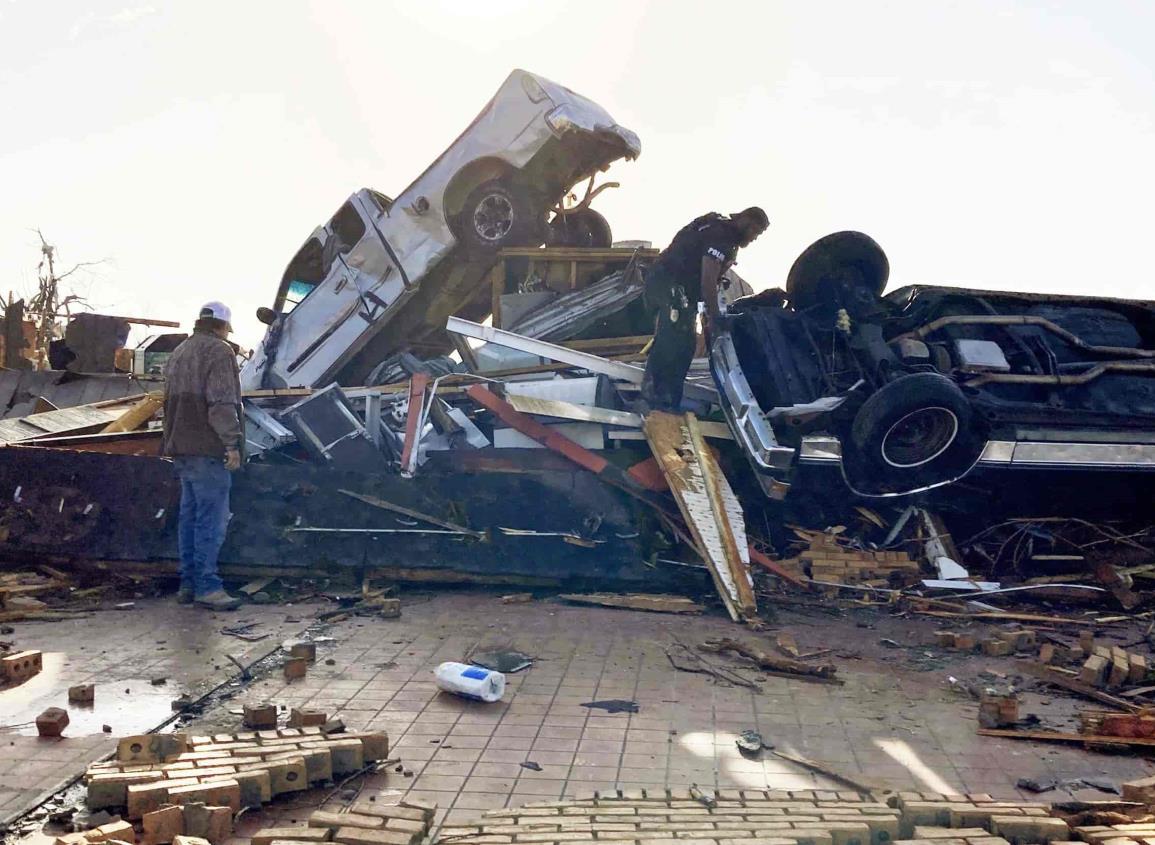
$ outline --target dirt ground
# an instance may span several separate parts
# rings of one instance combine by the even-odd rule
[[[401,763],[339,790],[318,789],[243,815],[237,840],[272,822],[299,823],[326,798],[335,807],[360,794],[411,794],[438,802],[438,823],[460,823],[487,809],[611,788],[648,787],[831,789],[836,784],[770,754],[754,761],[739,755],[733,741],[743,730],[756,729],[769,744],[888,788],[1030,797],[1015,787],[1018,778],[1092,779],[1117,783],[1151,773],[1153,767],[1139,755],[1093,753],[1080,747],[978,737],[974,689],[1016,682],[1016,660],[945,652],[934,647],[935,620],[891,616],[877,608],[828,612],[815,607],[779,606],[767,632],[746,631],[719,615],[689,617],[564,605],[547,597],[512,606],[483,591],[404,592],[401,619],[353,617],[329,625],[314,621],[328,603],[247,607],[223,615],[179,606],[171,599],[139,600],[131,610],[98,612],[75,622],[19,623],[7,638],[46,652],[46,670],[31,682],[0,694],[0,820],[43,819],[47,812],[26,813],[114,748],[114,737],[143,732],[172,721],[171,699],[212,694],[178,729],[207,734],[239,730],[241,704],[267,702],[320,709],[341,717],[350,729],[385,730]],[[837,665],[839,685],[769,677],[733,658],[708,657],[754,683],[753,689],[674,669],[666,651],[727,635],[769,649],[776,633],[791,632],[803,653],[830,648],[819,660]],[[431,673],[438,664],[487,647],[517,648],[535,657],[533,667],[511,675],[503,701],[489,705],[439,693]],[[1021,711],[1056,727],[1071,727],[1075,713],[1093,705],[1025,681]],[[227,654],[246,666],[300,635],[318,640],[318,659],[304,679],[286,683],[276,655],[256,664],[247,682]],[[46,706],[68,707],[72,720],[63,740],[38,739],[31,723]],[[85,682],[97,684],[96,707],[86,712],[67,704],[66,687]],[[609,700],[636,701],[637,713],[613,713],[584,704]],[[1086,788],[1049,792],[1043,799],[1108,797]],[[221,632],[222,627],[250,623],[252,643]]]

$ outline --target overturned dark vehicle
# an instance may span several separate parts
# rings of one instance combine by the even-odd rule
[[[1155,312],[1150,303],[1109,298],[1049,295],[913,285],[882,295],[890,271],[880,246],[861,232],[839,232],[818,240],[801,254],[790,270],[785,291],[774,289],[735,301],[709,339],[712,369],[725,413],[765,492],[774,499],[785,498],[793,483],[811,467],[835,468],[850,492],[864,498],[905,496],[959,481],[979,469],[1062,470],[1084,472],[1155,470]]]

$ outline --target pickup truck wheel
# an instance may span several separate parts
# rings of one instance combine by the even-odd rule
[[[607,248],[612,246],[612,231],[608,222],[600,213],[588,208],[565,215],[556,215],[549,225],[547,235],[547,244],[551,246],[579,247],[584,248]]]
[[[843,231],[824,236],[805,249],[794,262],[787,276],[786,290],[795,309],[807,309],[818,305],[847,308],[853,314],[862,308],[869,309],[883,291],[889,276],[889,263],[884,251],[873,239],[861,232]]]
[[[917,478],[928,484],[954,477],[967,469],[977,459],[983,441],[975,433],[974,416],[969,401],[953,381],[937,373],[916,373],[903,376],[885,385],[867,399],[857,413],[851,428],[851,441],[871,470],[889,478]]]
[[[467,198],[459,220],[460,235],[470,249],[475,251],[490,252],[506,247],[535,245],[540,243],[541,214],[535,212],[533,203],[528,193],[498,179],[483,184],[474,190]]]

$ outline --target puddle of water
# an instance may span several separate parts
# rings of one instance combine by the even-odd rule
[[[104,725],[110,725],[113,735],[124,736],[147,731],[171,716],[171,702],[184,691],[180,686],[171,682],[153,687],[148,679],[140,678],[95,684],[95,700],[93,704],[77,704],[68,701],[67,688],[72,685],[62,679],[66,655],[58,652],[48,652],[43,654],[43,669],[39,674],[18,686],[0,689],[0,729],[7,725],[8,732],[34,736],[38,733],[34,723],[37,716],[51,706],[67,710],[70,720],[63,735],[76,737],[101,733]]]

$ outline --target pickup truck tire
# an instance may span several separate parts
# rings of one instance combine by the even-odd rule
[[[932,484],[956,477],[971,467],[981,451],[982,439],[976,435],[973,411],[967,398],[953,381],[937,373],[915,373],[902,376],[884,386],[866,399],[854,419],[851,428],[851,441],[871,471],[886,479]]]
[[[547,235],[547,244],[551,246],[590,248],[607,248],[612,246],[612,231],[607,220],[598,212],[588,208],[562,216],[557,214],[549,224]]]
[[[873,239],[863,233],[855,231],[843,231],[824,236],[805,249],[794,262],[787,276],[786,291],[795,309],[808,309],[816,306],[845,307],[853,314],[863,307],[870,309],[884,289],[889,276],[889,263],[884,251]]]
[[[536,210],[534,201],[528,192],[501,180],[493,180],[479,186],[468,195],[459,219],[460,236],[470,250],[476,252],[492,252],[505,247],[537,245],[541,243],[541,228],[543,213]]]

